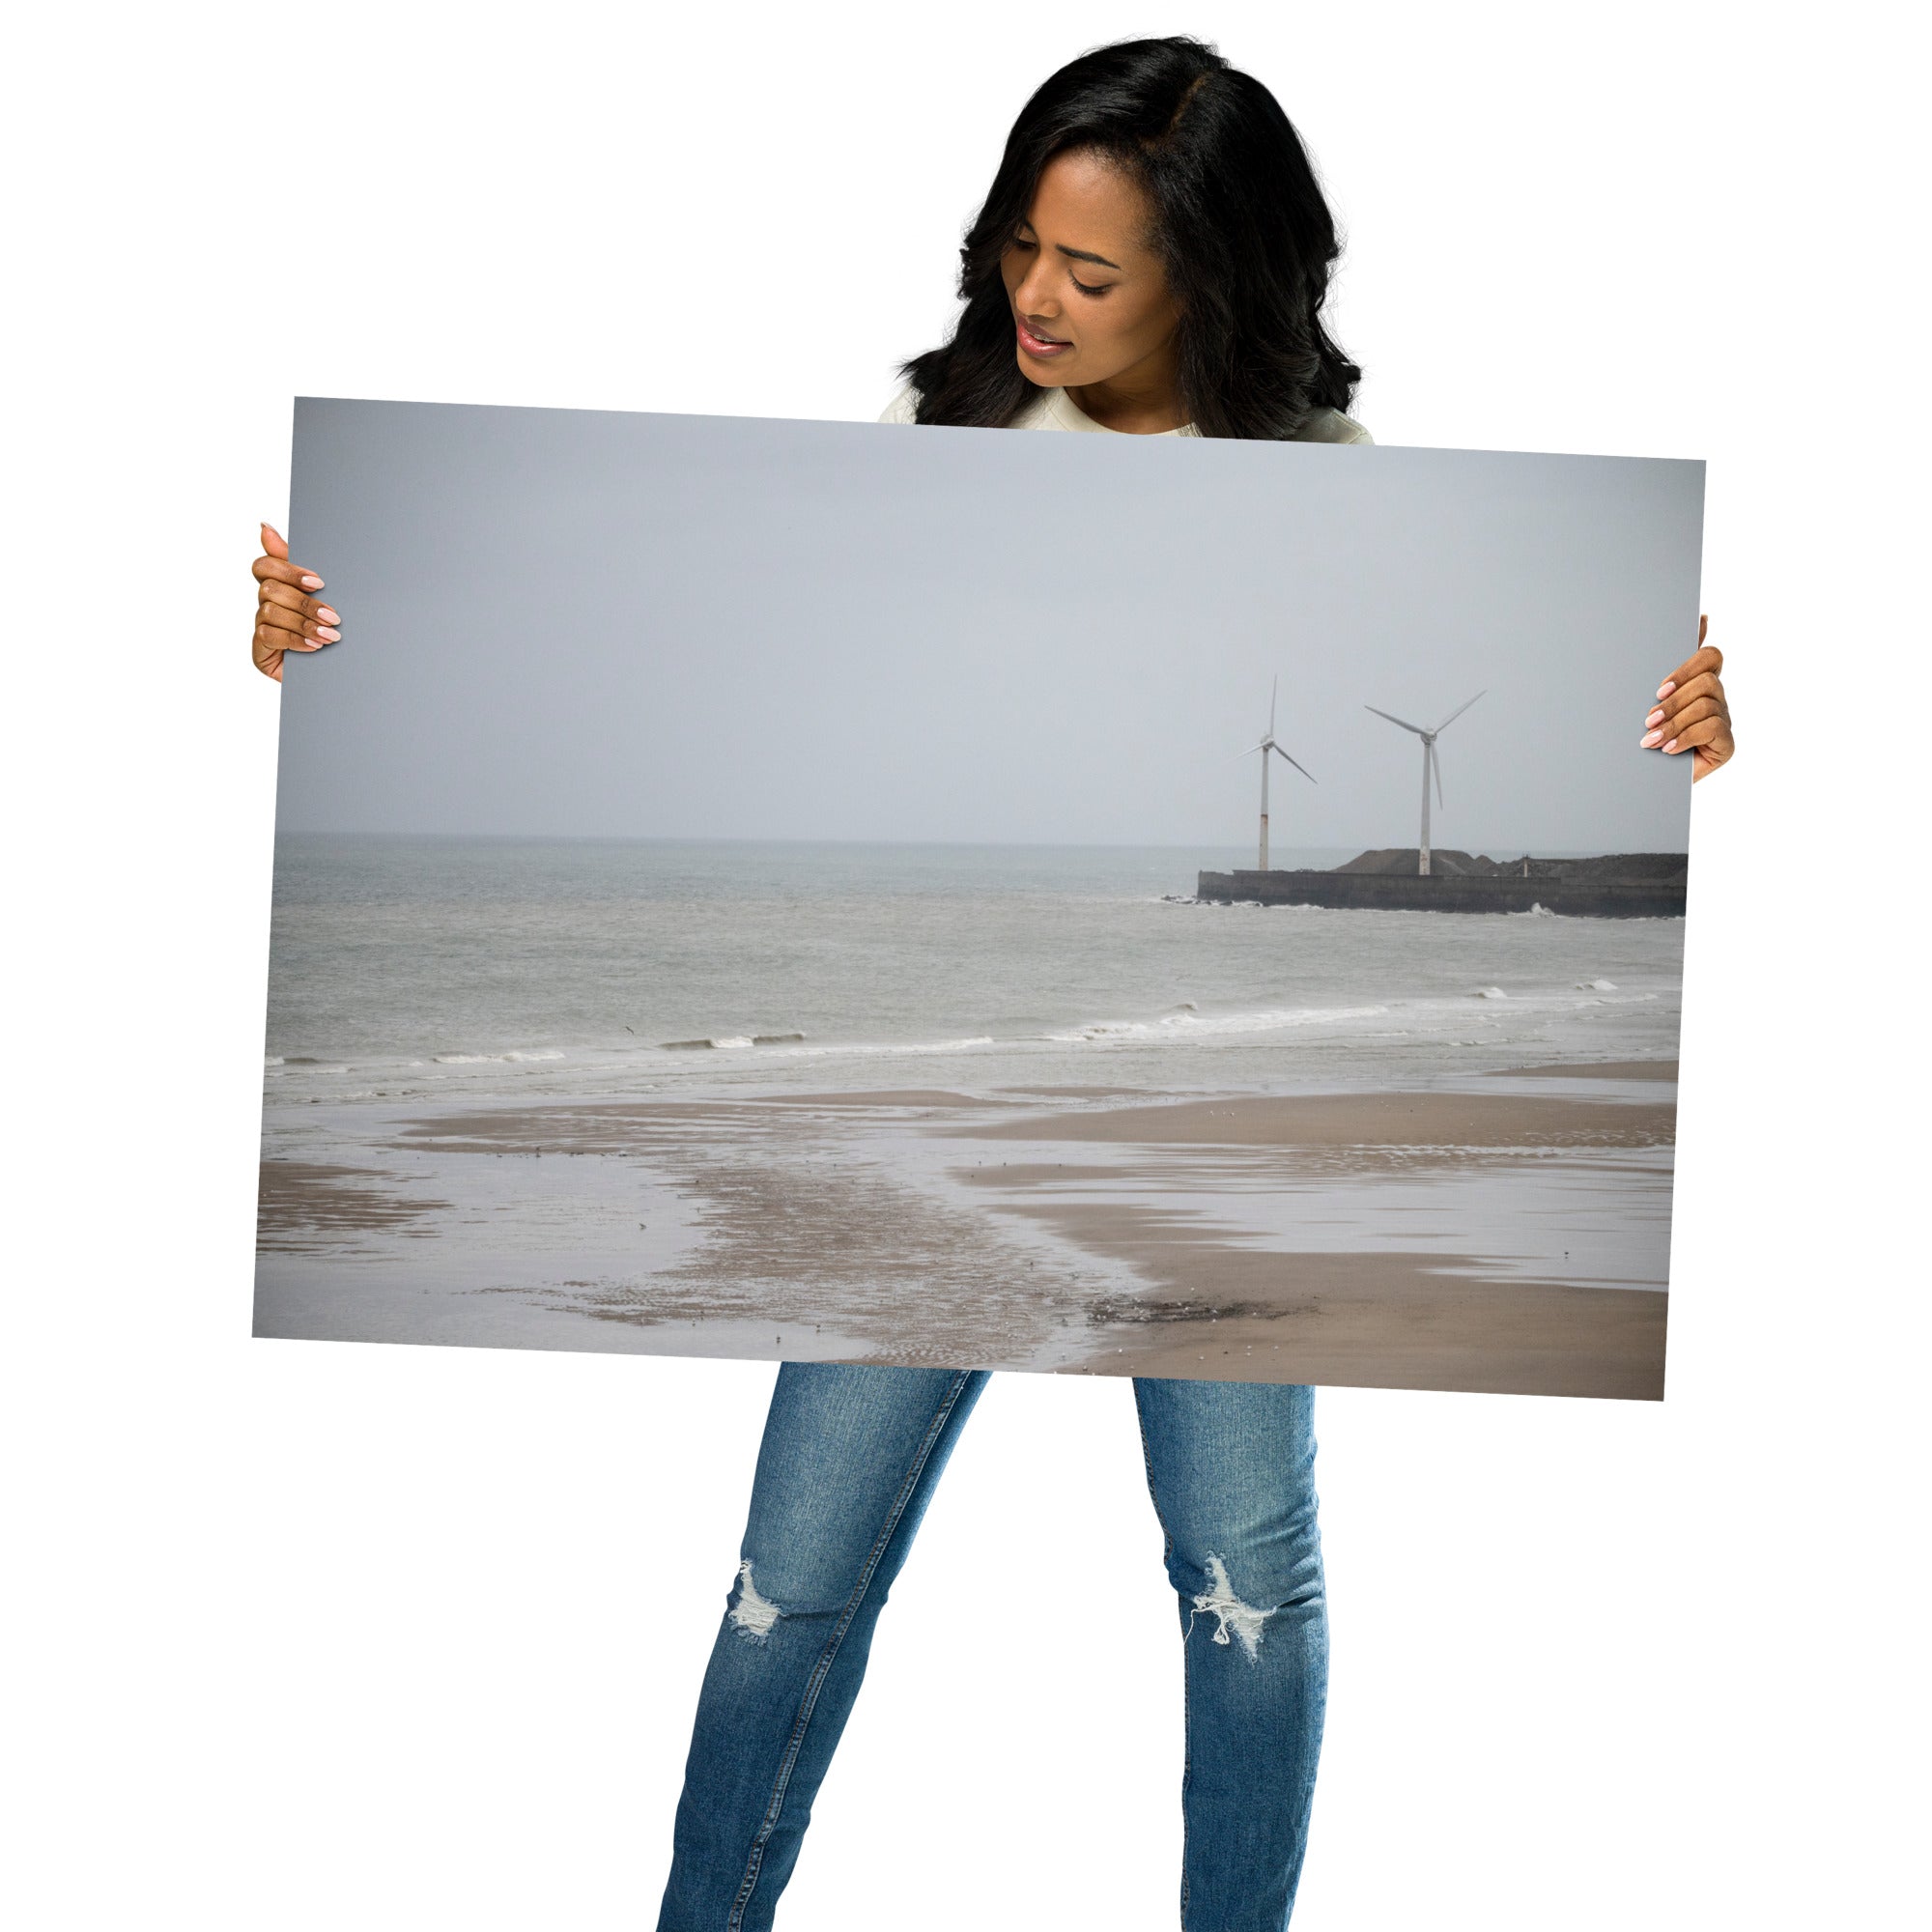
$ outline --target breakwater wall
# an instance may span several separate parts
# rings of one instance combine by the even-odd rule
[[[1521,913],[1539,906],[1551,913],[1586,917],[1682,917],[1687,909],[1687,872],[1659,877],[1587,877],[1438,874],[1424,876],[1363,871],[1270,869],[1198,874],[1197,897],[1205,901],[1475,913]]]

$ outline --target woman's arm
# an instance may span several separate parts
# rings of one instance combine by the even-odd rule
[[[1693,783],[1727,763],[1735,750],[1731,720],[1720,677],[1722,653],[1705,644],[1709,617],[1700,616],[1697,650],[1665,678],[1644,722],[1646,729],[1640,744],[1673,756],[1689,750],[1693,756]]]

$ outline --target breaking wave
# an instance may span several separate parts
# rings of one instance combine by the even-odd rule
[[[456,1053],[432,1056],[435,1064],[442,1065],[452,1065],[557,1061],[565,1057],[560,1050],[514,1050],[498,1054],[475,1054]]]
[[[1267,1033],[1297,1027],[1378,1016],[1388,1010],[1382,1006],[1315,1009],[1261,1009],[1203,1017],[1190,1002],[1152,1021],[1094,1021],[1072,1031],[1050,1033],[1043,1037],[1056,1043],[1139,1043],[1177,1040],[1196,1041],[1220,1037]]]
[[[801,1031],[747,1036],[707,1037],[660,1042],[660,1050],[674,1051],[734,1050],[747,1048],[785,1045],[804,1042],[806,1037]]]

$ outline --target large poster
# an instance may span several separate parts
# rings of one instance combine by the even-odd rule
[[[1657,1398],[1662,1395],[1690,771],[1638,747],[1645,700],[1696,640],[1702,465],[1667,461],[308,400],[296,409],[292,554],[325,576],[342,640],[289,665],[283,698],[255,1324],[258,1335]]]

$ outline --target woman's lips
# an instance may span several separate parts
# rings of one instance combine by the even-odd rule
[[[1069,342],[1040,335],[1032,330],[1024,319],[1015,317],[1018,343],[1023,352],[1039,359],[1048,359],[1067,350],[1072,346]]]

